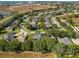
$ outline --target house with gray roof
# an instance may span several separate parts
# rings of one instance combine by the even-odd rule
[[[65,45],[72,44],[72,42],[68,37],[60,38],[59,37],[57,38],[58,42],[64,43]]]
[[[9,41],[13,40],[15,37],[14,32],[10,32],[8,33],[3,35],[3,39]]]
[[[38,20],[38,17],[34,16],[32,20],[32,22],[36,22],[37,24]]]
[[[45,28],[51,28],[52,26],[50,23],[46,22],[44,22]]]
[[[30,28],[34,30],[35,29],[37,29],[37,25],[38,19],[37,17],[34,17],[31,22],[30,24]]]
[[[37,25],[36,22],[31,22],[30,24],[30,28],[34,30],[37,29]]]
[[[43,35],[40,33],[36,33],[33,35],[33,39],[40,40],[38,39],[42,39]]]
[[[51,28],[52,27],[50,19],[50,17],[43,17],[44,27],[45,28]]]

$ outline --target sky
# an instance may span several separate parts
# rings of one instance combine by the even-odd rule
[[[0,0],[1,1],[79,1],[79,0]]]

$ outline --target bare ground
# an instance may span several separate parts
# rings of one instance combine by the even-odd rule
[[[40,53],[29,51],[25,51],[23,52],[18,53],[14,52],[0,52],[0,58],[56,58],[57,56],[53,53],[44,53],[46,54]]]

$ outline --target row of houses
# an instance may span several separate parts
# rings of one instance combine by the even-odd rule
[[[3,39],[7,41],[12,41],[10,40],[16,39],[21,42],[24,42],[25,37],[26,39],[27,33],[28,32],[23,31],[25,30],[20,29],[20,33],[17,35],[13,32],[11,31],[5,34],[2,34],[0,37],[0,39]]]
[[[4,39],[5,40],[10,41],[16,38],[19,40],[17,41],[24,42],[25,38],[28,36],[28,32],[27,32],[22,29],[20,29],[20,32],[17,37],[13,31],[12,33],[12,31],[6,34],[1,35],[0,38],[0,39]],[[79,41],[78,37],[77,39],[71,39],[67,37],[62,37],[64,38],[57,37],[57,41],[65,44],[65,45],[74,44],[79,45],[78,41],[79,43]],[[40,32],[37,32],[33,33],[32,37],[34,40],[38,40],[42,39],[44,35],[47,35],[44,33]],[[48,37],[52,38],[50,39],[55,39],[56,41],[56,38],[52,35],[48,35]]]
[[[51,28],[52,26],[50,19],[50,17],[46,16],[44,16],[42,20],[44,24],[44,26],[42,27],[47,28]],[[33,17],[32,22],[31,20],[30,27],[33,29],[37,29],[38,28],[37,24],[39,20],[38,17]]]
[[[74,44],[79,45],[79,39],[78,38],[76,39],[71,39],[67,37],[62,37],[64,38],[57,37],[57,41],[66,45]],[[42,34],[41,32],[39,33],[34,33],[32,37],[33,39],[38,40],[42,39],[45,34],[46,33]],[[49,35],[47,36],[54,40],[56,40],[55,36],[51,35]]]
[[[59,38],[57,38],[58,42],[64,43],[65,45],[76,44],[74,45],[79,45],[79,38],[73,38],[71,39],[67,37],[61,38],[57,37]]]

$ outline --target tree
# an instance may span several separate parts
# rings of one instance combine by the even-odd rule
[[[54,45],[55,51],[58,55],[60,57],[64,55],[67,48],[65,47],[67,46],[62,43],[58,42],[58,43]]]
[[[44,22],[38,22],[37,26],[38,26],[39,29],[42,29],[44,24],[42,23]]]
[[[76,33],[72,30],[67,30],[66,35],[67,33],[67,37],[71,38],[75,38],[76,37]]]
[[[39,40],[35,40],[33,44],[33,51],[45,53],[47,52],[51,52],[53,49],[53,45],[54,47],[55,41],[54,40],[46,36],[43,37],[43,38]]]
[[[5,49],[7,45],[8,44],[6,40],[0,39],[0,51],[5,51],[7,49]]]
[[[16,39],[13,40],[8,42],[8,44],[6,48],[6,50],[11,51],[21,51],[21,42],[20,42]]]
[[[33,43],[31,35],[30,37],[23,42],[21,48],[23,51],[32,51]]]
[[[68,47],[66,51],[67,54],[70,55],[77,55],[79,52],[79,46],[74,44],[70,44],[72,45],[68,45]]]
[[[39,40],[35,40],[37,41],[33,41],[33,51],[38,52],[40,52],[42,49],[43,45],[41,43],[43,43]],[[42,47],[40,46],[42,45]]]

